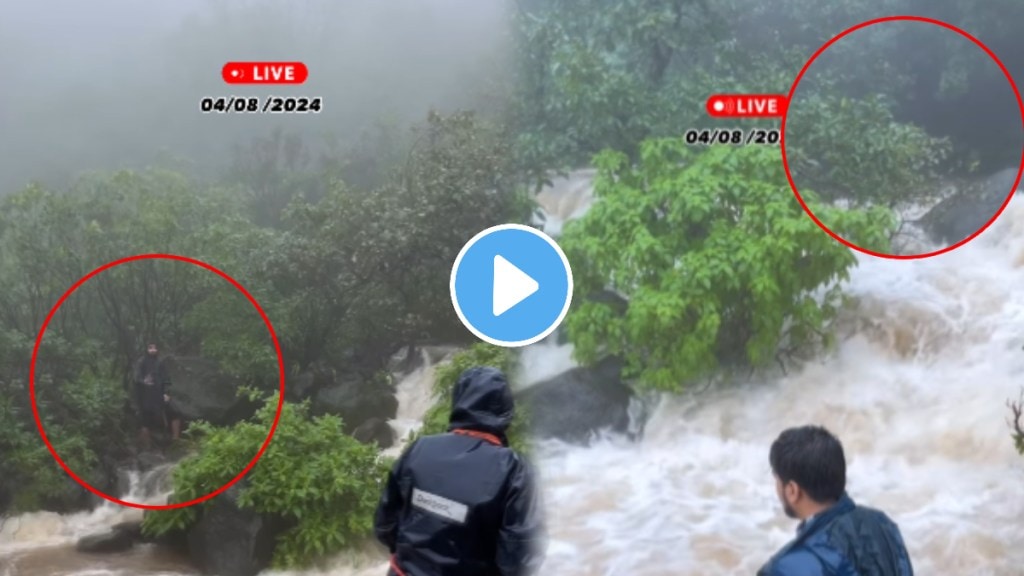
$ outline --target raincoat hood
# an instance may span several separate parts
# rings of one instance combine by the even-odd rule
[[[452,394],[452,408],[450,419],[449,430],[462,429],[474,430],[498,435],[505,443],[505,433],[514,418],[514,400],[505,375],[498,369],[491,367],[473,367],[462,373],[455,385]]]

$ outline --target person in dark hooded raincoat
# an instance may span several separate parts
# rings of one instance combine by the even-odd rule
[[[376,538],[392,552],[389,576],[523,576],[535,574],[542,561],[544,532],[537,488],[527,465],[508,445],[506,433],[514,414],[513,397],[504,373],[494,368],[477,366],[464,372],[454,386],[448,433],[423,437],[412,443],[392,468],[375,515]]]
[[[167,425],[167,404],[170,399],[169,393],[170,381],[164,366],[160,358],[157,346],[151,343],[147,347],[147,353],[137,361],[134,371],[134,387],[135,397],[141,423],[140,438],[143,449],[147,449],[151,447],[153,431],[163,431]]]
[[[758,572],[758,576],[913,576],[913,568],[899,528],[887,515],[878,510],[856,504],[846,492],[846,467],[844,451],[839,440],[824,428],[817,426],[804,426],[785,430],[772,445],[769,459],[775,478],[777,495],[787,516],[800,520],[796,538],[785,546]]]

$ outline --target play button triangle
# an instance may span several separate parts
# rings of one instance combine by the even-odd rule
[[[539,283],[500,255],[494,255],[494,264],[492,308],[494,316],[500,316],[539,290]]]

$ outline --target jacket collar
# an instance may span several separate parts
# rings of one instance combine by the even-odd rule
[[[799,524],[797,532],[797,540],[801,541],[829,524],[837,517],[851,511],[855,508],[855,503],[845,492],[835,504],[802,522]]]
[[[795,548],[800,546],[812,535],[828,526],[836,518],[855,509],[855,503],[846,493],[832,506],[807,519],[799,524],[796,537],[780,549],[758,573],[759,576],[769,573],[771,567],[778,560]]]

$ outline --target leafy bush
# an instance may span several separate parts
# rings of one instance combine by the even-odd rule
[[[0,395],[0,426],[5,431],[0,437],[0,451],[4,456],[0,461],[0,512],[21,513],[40,509],[65,510],[79,508],[83,503],[84,491],[56,462],[43,442],[36,428],[25,424],[32,417],[21,414],[25,410],[17,405],[14,399]],[[43,423],[49,439],[65,464],[84,480],[95,486],[101,478],[96,474],[97,456],[87,437],[72,427],[59,425],[48,419]]]
[[[372,517],[387,468],[385,462],[379,462],[376,447],[359,442],[344,433],[342,420],[334,416],[309,417],[307,404],[285,403],[274,438],[261,459],[241,482],[238,504],[241,508],[283,519],[293,525],[279,537],[273,561],[276,567],[303,566],[317,558],[356,544],[372,532]],[[277,397],[271,397],[252,420],[224,428],[216,428],[204,423],[193,425],[189,435],[196,435],[198,452],[180,463],[173,474],[174,492],[171,502],[187,501],[219,489],[247,465],[265,439],[277,408]],[[197,521],[207,503],[198,506],[146,514],[143,526],[146,535],[158,535],[187,528]]]
[[[88,359],[96,350],[87,343],[72,343],[56,335],[46,339],[40,349],[36,378],[36,404],[48,438],[63,461],[81,478],[101,490],[110,471],[101,468],[102,456],[113,456],[123,451],[128,434],[121,424],[125,395],[117,379],[102,375],[88,365]],[[61,511],[77,509],[89,503],[88,493],[73,480],[55,461],[41,438],[34,421],[29,398],[26,366],[30,362],[33,339],[13,329],[0,329],[0,431],[0,455],[0,513],[6,508],[14,512],[30,511],[42,508]]]
[[[580,360],[588,363],[606,354],[621,355],[626,359],[626,374],[656,388],[674,390],[723,366],[760,365],[771,360],[782,346],[794,350],[816,341],[828,343],[826,328],[840,301],[839,282],[856,263],[853,253],[821,231],[802,211],[786,182],[776,150],[765,147],[713,147],[705,153],[694,153],[680,138],[644,142],[639,165],[633,167],[622,153],[608,152],[598,155],[595,206],[581,219],[569,224],[561,241],[576,274],[577,304],[570,313],[566,324]],[[819,205],[809,191],[805,195],[816,212],[834,223],[837,232],[866,246],[884,250],[895,220],[884,207],[863,211],[843,211]],[[584,298],[608,287],[630,299],[626,311],[620,314],[609,304]]]
[[[185,174],[164,170],[89,174],[59,193],[33,185],[0,201],[0,394],[14,399],[4,414],[5,429],[25,431],[0,439],[0,447],[11,451],[0,465],[0,501],[53,502],[82,491],[42,451],[28,405],[25,373],[34,338],[48,310],[66,289],[90,270],[125,255],[156,252],[186,255],[207,262],[237,279],[255,296],[274,324],[291,375],[318,363],[368,376],[381,370],[392,350],[414,341],[457,341],[467,333],[450,312],[446,268],[469,238],[489,225],[529,219],[531,204],[509,150],[508,134],[471,113],[433,114],[416,130],[397,140],[386,135],[359,154],[308,161],[301,141],[277,133],[251,147],[257,161],[235,166],[225,187],[211,187]],[[144,344],[156,337],[163,350],[179,355],[198,355],[218,361],[225,372],[256,388],[276,387],[277,358],[264,323],[248,301],[223,279],[188,263],[145,260],[107,270],[78,289],[53,318],[39,354],[40,409],[53,439],[70,444],[60,453],[79,474],[121,459],[135,435],[122,388]],[[378,162],[351,180],[372,183],[372,190],[343,181],[368,154]],[[83,446],[82,461],[70,461],[77,445]],[[35,469],[54,476],[34,481]],[[58,500],[16,493],[45,494],[44,488]],[[64,425],[58,439],[50,421]]]
[[[934,172],[950,152],[949,140],[932,137],[916,125],[898,123],[894,120],[890,103],[877,96],[855,99],[840,97],[812,95],[805,101],[798,97],[792,102],[793,113],[786,127],[787,151],[797,185],[801,188],[807,186],[819,191],[822,198],[830,200],[844,199],[857,206],[878,204],[894,208],[917,202],[933,194]],[[821,220],[831,227],[831,221]]]
[[[516,356],[512,350],[484,343],[477,343],[471,347],[454,355],[451,360],[437,367],[435,371],[434,388],[437,400],[424,417],[420,436],[444,433],[448,429],[452,398],[452,391],[458,378],[465,370],[477,366],[490,366],[503,371],[510,382],[515,378]],[[511,447],[521,453],[529,452],[527,432],[528,428],[527,416],[523,408],[517,404],[515,417],[507,434]]]

